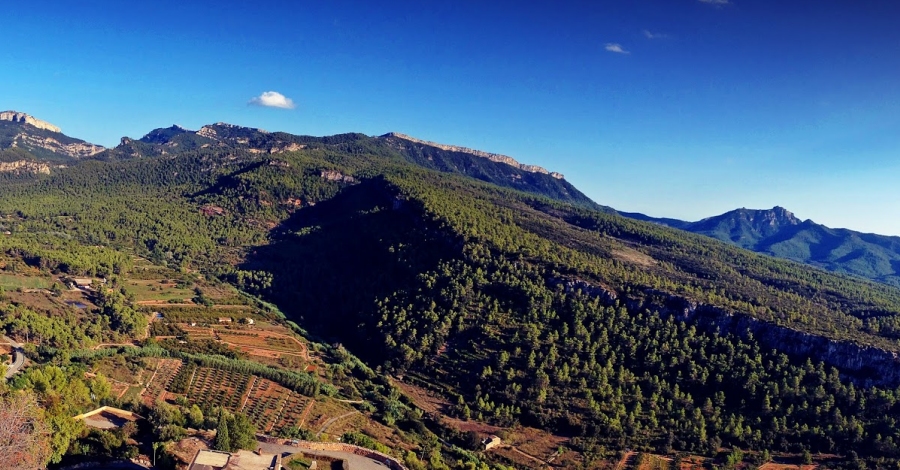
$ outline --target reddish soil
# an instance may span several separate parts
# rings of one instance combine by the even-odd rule
[[[129,388],[129,385],[120,382],[110,381],[111,391],[111,395],[117,398],[121,398],[125,394]]]
[[[182,365],[181,359],[160,359],[157,364],[157,368],[141,395],[141,399],[144,404],[152,407],[157,400],[164,400],[167,396],[166,387],[167,387]]]
[[[759,470],[813,470],[818,467],[815,465],[795,465],[785,464],[767,463],[760,467]]]
[[[181,462],[186,465],[190,464],[197,453],[198,450],[210,448],[209,444],[204,440],[194,437],[184,439],[174,444],[170,444],[166,449],[177,458]]]
[[[229,344],[250,350],[259,351],[266,351],[266,355],[270,357],[277,357],[271,354],[285,354],[298,355],[308,361],[309,359],[308,349],[305,343],[291,336],[285,335],[264,330],[244,330],[232,332],[228,330],[218,329],[216,332],[221,339]],[[251,353],[257,355],[263,354]]]
[[[199,403],[220,405],[232,411],[236,411],[241,407],[245,393],[253,382],[253,376],[248,374],[204,367],[198,367],[194,373],[194,377],[189,386],[188,393],[188,398]]]
[[[315,399],[311,399],[299,418],[298,423],[298,427],[302,427],[309,415],[315,403]]]
[[[465,432],[472,431],[485,435],[498,433],[502,428],[484,423],[473,421],[465,421],[450,417],[447,413],[451,406],[447,400],[423,388],[403,382],[392,380],[392,384],[396,386],[406,395],[412,400],[415,405],[427,413],[442,416],[443,421],[447,424],[457,429]]]

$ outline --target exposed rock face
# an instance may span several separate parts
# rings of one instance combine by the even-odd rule
[[[485,152],[469,148],[442,144],[418,139],[401,133],[392,132],[385,135],[388,137],[393,137],[411,142],[438,148],[444,150],[465,153],[487,159],[495,162],[502,163],[515,167],[528,172],[547,174],[558,179],[564,179],[563,175],[559,173],[549,171],[539,166],[523,164],[508,156],[499,154]]]
[[[671,316],[679,321],[689,321],[709,331],[718,331],[723,334],[729,333],[744,337],[750,334],[763,345],[777,350],[797,359],[809,358],[815,362],[820,361],[839,369],[850,378],[858,383],[883,386],[892,388],[900,386],[900,357],[897,353],[879,348],[859,345],[848,341],[837,341],[761,320],[740,312],[732,312],[720,307],[694,302],[686,298],[647,288],[642,298],[632,297],[622,297],[610,289],[580,280],[552,278],[547,281],[550,286],[561,286],[567,292],[581,291],[582,294],[598,298],[606,305],[626,305],[629,309],[654,311],[665,317]]]
[[[333,170],[322,170],[320,173],[320,177],[325,179],[329,181],[337,182],[350,183],[355,183],[356,179],[351,176],[345,175],[337,171]]]
[[[0,162],[0,173],[22,173],[45,174],[50,174],[51,165],[44,163],[26,160],[18,160],[20,161],[8,162]]]
[[[8,121],[29,124],[37,128],[47,130],[54,132],[61,133],[61,129],[60,128],[49,123],[35,118],[34,117],[24,113],[13,111],[0,112],[0,121]]]
[[[291,152],[303,149],[307,147],[306,145],[293,143],[281,147],[275,146],[268,148],[254,148],[252,147],[247,150],[251,153],[258,154],[262,154],[266,153],[271,154],[275,154],[287,152]],[[243,143],[239,141],[238,143]]]
[[[216,130],[209,126],[205,126],[195,133],[199,136],[215,140],[219,140],[218,134],[217,134]]]
[[[33,136],[26,133],[20,133],[14,138],[12,147],[38,147],[59,154],[66,155],[70,157],[77,158],[92,156],[105,150],[104,147],[84,142],[77,142],[68,144],[64,144],[54,138],[48,137]]]

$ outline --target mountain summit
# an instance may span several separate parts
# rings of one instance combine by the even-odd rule
[[[798,225],[803,222],[783,207],[777,206],[768,210],[757,210],[742,208],[696,222],[686,227],[687,230],[723,240],[728,240],[739,246],[750,248],[761,240],[774,235],[785,228]]]
[[[302,151],[373,153],[390,160],[401,160],[426,168],[446,173],[453,173],[509,188],[542,196],[592,209],[605,210],[564,179],[562,174],[549,171],[539,166],[520,163],[511,157],[458,146],[446,145],[422,140],[395,132],[373,137],[358,133],[349,133],[323,137],[316,137],[269,131],[219,122],[204,126],[195,132],[176,125],[153,130],[140,139],[123,138],[118,146],[99,156],[100,159],[109,160],[171,156],[188,150],[209,153],[224,149],[233,151],[235,155],[274,154]]]
[[[69,163],[73,160],[95,155],[105,150],[102,146],[96,145],[64,135],[59,127],[22,112],[14,111],[0,112],[0,153],[3,161],[14,163],[29,160],[40,160],[56,163]]]
[[[900,287],[900,237],[863,233],[847,229],[835,229],[807,220],[801,220],[785,208],[777,206],[767,210],[739,209],[695,222],[650,217],[636,213],[618,212],[623,216],[680,229],[714,238],[752,251],[808,264],[836,272],[850,274]]]

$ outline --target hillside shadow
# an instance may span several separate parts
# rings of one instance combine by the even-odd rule
[[[441,259],[451,255],[450,245],[422,222],[421,212],[414,203],[396,199],[394,190],[383,180],[374,179],[346,188],[334,198],[297,212],[271,232],[271,244],[254,249],[239,268],[245,270],[260,270],[272,273],[272,283],[265,293],[287,316],[317,336],[332,341],[344,343],[357,352],[365,348],[369,360],[382,358],[384,340],[378,333],[378,301],[386,298],[396,291],[412,288],[418,273],[436,268]]]

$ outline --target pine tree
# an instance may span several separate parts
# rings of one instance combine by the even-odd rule
[[[228,420],[224,413],[220,415],[214,447],[217,450],[230,452],[232,449],[232,445],[228,427]]]

